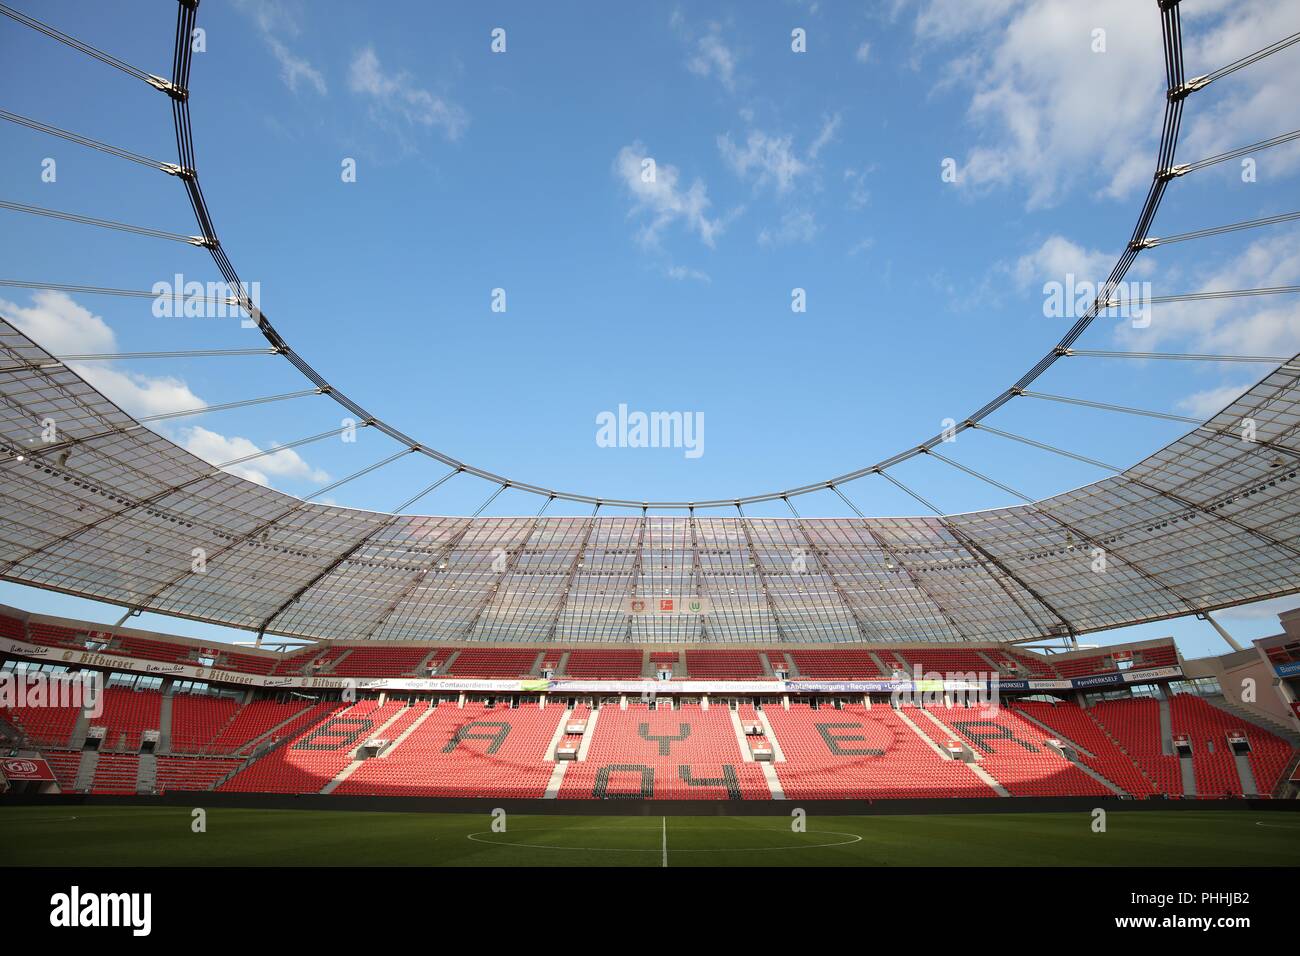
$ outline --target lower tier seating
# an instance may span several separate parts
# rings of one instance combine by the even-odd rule
[[[555,703],[542,708],[530,703],[516,708],[487,706],[473,702],[462,708],[446,703],[432,709],[406,738],[381,756],[367,760],[337,788],[336,793],[396,796],[542,798],[555,765],[546,760],[547,749],[567,708]]]
[[[1101,728],[1112,737],[1152,783],[1157,792],[1180,797],[1184,794],[1178,757],[1163,753],[1158,701],[1150,698],[1129,699],[1097,702],[1087,711]]]
[[[776,706],[763,709],[764,721],[782,749],[786,761],[774,765],[786,799],[897,799],[939,797],[993,797],[996,793],[963,763],[945,758],[921,738],[888,704],[877,704],[869,709],[857,704],[840,710],[796,704],[788,711]]]
[[[723,705],[707,709],[691,704],[678,709],[650,709],[648,705],[629,703],[625,711],[614,705],[600,709],[585,761],[569,764],[559,795],[563,799],[770,799],[771,792],[760,768],[754,762],[745,762],[730,713]]]
[[[156,787],[159,792],[178,791],[205,791],[211,789],[216,782],[238,767],[241,761],[236,758],[181,756],[163,755],[158,758]]]
[[[1080,770],[1064,757],[1046,745],[1048,734],[1012,709],[985,710],[978,707],[939,709],[934,715],[978,754],[980,766],[999,782],[1012,796],[1064,796],[1085,795],[1114,796],[1113,792],[1099,781]]]
[[[1156,792],[1155,787],[1137,766],[1083,709],[1073,702],[1050,703],[1039,701],[1015,702],[1015,707],[1053,729],[1058,734],[1084,750],[1078,755],[1083,762],[1134,797],[1144,798]]]

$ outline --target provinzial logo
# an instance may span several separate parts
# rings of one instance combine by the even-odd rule
[[[75,884],[68,893],[56,893],[51,898],[50,925],[57,928],[95,928],[128,927],[136,937],[149,936],[151,928],[152,895],[148,893],[82,893]]]

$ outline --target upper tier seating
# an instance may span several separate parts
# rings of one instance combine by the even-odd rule
[[[28,639],[24,621],[18,618],[0,614],[0,637],[25,643]]]
[[[902,658],[910,665],[919,665],[924,673],[936,672],[940,674],[957,673],[987,673],[991,670],[989,662],[975,651],[955,649],[927,648],[901,648],[894,651],[895,655]],[[910,677],[913,668],[909,666],[908,671]]]
[[[567,677],[581,679],[587,678],[628,679],[636,679],[642,677],[643,657],[641,650],[593,650],[571,650],[564,668]]]
[[[773,764],[787,799],[896,799],[941,797],[993,797],[995,793],[963,763],[944,758],[912,730],[888,704],[877,704],[869,709],[859,705],[813,709],[804,704],[793,704],[788,712],[774,705],[763,709],[763,719],[782,749],[786,762]]]
[[[133,658],[173,662],[194,662],[197,657],[197,648],[187,645],[127,636],[120,636],[109,652]]]
[[[878,679],[885,676],[868,651],[858,650],[798,650],[789,652],[801,678],[850,680],[859,679]]]
[[[758,651],[737,651],[687,650],[685,654],[687,675],[694,679],[763,679],[766,675]]]
[[[426,647],[380,647],[353,648],[329,673],[335,677],[376,677],[414,675],[422,661],[431,654],[431,649]]]
[[[594,729],[587,730],[594,735],[585,761],[569,764],[559,795],[561,799],[688,799],[693,800],[770,799],[771,793],[760,767],[743,759],[729,710],[719,705],[706,710],[692,704],[678,709],[651,709],[645,704],[628,704],[626,711],[612,705],[600,709]]]
[[[277,662],[274,658],[248,654],[225,652],[218,657],[215,666],[219,669],[265,675],[269,674]]]
[[[31,643],[69,648],[85,649],[84,631],[80,632],[63,626],[29,620],[27,628],[27,638]]]
[[[531,675],[533,666],[540,652],[535,649],[493,648],[463,648],[452,662],[447,673],[453,676],[492,678],[517,678]]]

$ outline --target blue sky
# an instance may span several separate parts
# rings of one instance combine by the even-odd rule
[[[286,339],[337,386],[414,437],[474,464],[534,484],[608,497],[723,498],[810,483],[886,458],[978,408],[1038,360],[1074,320],[1044,316],[1044,282],[1104,278],[1129,235],[1153,167],[1164,85],[1156,3],[1038,0],[889,3],[383,5],[205,0],[199,14],[207,49],[195,55],[191,99],[200,177],[226,250]],[[165,96],[7,21],[0,24],[2,107],[170,162],[175,156]],[[3,198],[189,234],[196,229],[176,179],[6,123],[0,129]],[[174,275],[205,282],[220,278],[202,249],[0,212],[5,277],[145,289]],[[261,338],[230,319],[158,319],[145,301],[0,289],[0,309],[56,353],[261,347]],[[1145,330],[1119,318],[1095,322],[1081,348],[1290,355],[1300,348],[1300,316],[1293,296],[1157,308]],[[1264,367],[1068,359],[1038,383],[1043,391],[1196,416],[1211,415],[1265,371]],[[130,410],[142,414],[297,390],[303,383],[282,360],[256,358],[94,364],[84,374]],[[1293,48],[1189,98],[1178,160],[1190,161],[1300,127]],[[1131,276],[1159,295],[1300,281],[1300,233],[1284,225],[1143,252]],[[1176,180],[1152,232],[1158,236],[1293,210],[1300,153],[1292,145],[1259,153],[1253,183],[1231,162]],[[991,424],[1124,466],[1179,436],[1185,426],[1018,399]],[[322,398],[175,421],[165,433],[213,462],[338,426],[340,409]],[[1188,75],[1202,74],[1300,28],[1300,13],[1287,5],[1190,0],[1182,6]],[[167,5],[152,13],[72,0],[24,9],[151,72],[167,72],[173,22]],[[1097,480],[1105,473],[988,436],[965,435],[951,456],[1038,498]],[[261,462],[247,476],[301,496],[392,453],[394,445],[364,431],[358,443],[323,442]],[[597,446],[596,415],[619,407],[702,414],[705,453]],[[334,491],[330,501],[387,511],[439,476],[442,467],[414,456]],[[1005,494],[932,461],[902,465],[897,476],[950,512],[1011,504]],[[34,610],[112,620],[117,610],[4,584],[0,600]],[[878,478],[844,488],[866,514],[915,514],[916,504]],[[492,488],[457,478],[416,507],[432,514],[473,512]],[[1163,623],[1090,641],[1174,633],[1192,655],[1222,648],[1205,623]],[[1275,612],[1299,600],[1222,615],[1243,639],[1276,632]],[[540,502],[508,491],[486,513],[533,513]],[[833,495],[802,500],[803,515],[844,514]],[[150,616],[141,626],[207,635],[202,627]],[[806,290],[807,312],[790,311],[794,288]],[[793,29],[806,31],[806,53],[790,49]],[[505,30],[505,53],[491,52],[493,29]],[[644,158],[655,160],[655,182],[639,178]],[[505,289],[506,312],[491,311],[495,288]],[[57,181],[40,178],[46,158],[56,160]],[[943,160],[953,159],[957,182],[942,180]],[[557,503],[548,514],[586,513]]]

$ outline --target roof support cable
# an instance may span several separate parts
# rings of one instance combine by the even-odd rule
[[[1202,89],[1211,83],[1249,65],[1253,64],[1300,41],[1300,32],[1286,37],[1226,65],[1211,73],[1200,76],[1181,85],[1178,89],[1171,92],[1171,97],[1185,98],[1190,93]]]
[[[70,354],[58,356],[59,364],[67,362],[111,361],[128,360],[250,356],[278,354],[277,349],[262,349],[196,350],[153,352],[105,353]],[[319,393],[314,388],[308,393]]]
[[[1280,366],[1284,371],[1300,370],[1300,365],[1295,366],[1284,364],[1291,361],[1291,357],[1281,356],[1214,355],[1206,354],[1134,352],[1065,349],[1061,353],[1063,357],[1119,358],[1124,359],[1147,360],[1197,361],[1235,363],[1260,363]]]
[[[1019,499],[1024,503],[1033,504],[1033,499],[1019,491],[971,468],[940,454],[932,449],[928,449],[925,453],[973,477],[999,489]]]
[[[180,175],[187,172],[176,164],[163,162],[126,149],[101,142],[92,138],[5,110],[0,109],[0,119],[28,128],[34,131],[59,138],[173,175]]]
[[[482,514],[509,485],[507,484],[500,484],[494,491],[472,514],[470,518],[477,518]]]
[[[143,424],[227,410],[264,404],[321,394],[316,388],[232,402],[146,416],[136,420]]]
[[[987,425],[981,423],[973,425],[975,428],[1065,457],[1117,474],[1123,473],[1124,469],[1044,443]]]
[[[758,578],[778,641],[788,643],[791,639],[783,624],[767,580],[767,575],[754,541],[750,524],[740,503],[736,502],[734,506],[740,519],[741,528],[744,534],[751,567]]]
[[[222,470],[283,451],[293,449],[338,435],[354,427],[366,427],[369,423],[362,422],[355,425],[347,425],[288,443],[276,445],[239,458],[226,461],[215,466],[217,470]]]
[[[1010,580],[1056,619],[1060,626],[1073,633],[1073,627],[1067,619],[1033,587],[1012,572],[1004,563],[962,532],[945,517],[944,513],[931,502],[891,475],[882,471],[882,476],[935,513],[940,524],[956,542],[970,554],[975,561],[1018,607],[1033,627],[1041,627],[1040,623],[1021,602],[1020,598],[1008,587],[1006,581]],[[1001,572],[1001,576],[992,573],[989,569],[989,564]]]
[[[569,598],[578,573],[584,566],[586,553],[596,522],[596,517],[602,503],[596,502],[585,524],[581,540],[573,558],[570,562],[567,570],[564,587],[555,611],[546,630],[546,641],[555,640],[560,622],[568,606]]]
[[[1103,410],[1178,422],[1198,426],[1204,424],[1201,419],[1161,412],[1118,405],[1031,391],[1023,390],[1018,393],[1028,397]]]
[[[342,486],[379,469],[406,455],[413,453],[414,448],[404,448],[393,454],[345,477],[337,480],[305,496],[302,500],[308,502],[331,492]]]
[[[1180,176],[1204,168],[1244,156],[1295,140],[1300,138],[1300,129],[1278,135],[1252,144],[1211,156],[1196,162],[1183,164],[1173,168],[1173,175]]]
[[[43,22],[20,12],[6,4],[0,3],[0,14],[41,33],[82,53],[98,60],[150,85],[165,92],[173,93],[172,84],[167,80],[139,69],[108,53],[58,30]]]
[[[1135,241],[1139,248],[1148,249],[1183,241],[1208,237],[1300,219],[1300,210],[1257,219],[1245,221],[1164,237],[1146,237]]]
[[[209,246],[210,240],[202,236],[188,236],[120,222],[112,220],[101,219],[12,201],[0,200],[0,208],[18,212],[135,234],[148,237],[180,242],[201,247]]]
[[[878,472],[881,476],[938,516],[943,516],[944,512],[931,502],[885,471],[882,470]]]
[[[854,623],[860,637],[867,642],[880,638],[878,634],[874,635],[860,613],[860,609],[854,606],[838,579],[833,568],[824,551],[816,545],[793,502],[787,497],[782,499],[790,511],[809,551],[816,556],[819,570],[826,575],[827,579],[843,605],[846,612]]]
[[[393,510],[394,514],[403,512],[428,494],[435,490],[451,478],[463,473],[463,469],[455,468],[448,472],[402,503]]]
[[[220,296],[187,293],[182,290],[167,292],[122,289],[118,288],[0,278],[0,287],[22,288],[38,291],[58,291],[81,294],[92,294],[153,299],[176,299],[191,302],[202,302],[235,306],[240,305],[238,297],[226,295]],[[278,348],[278,352],[285,352],[285,348]]]

